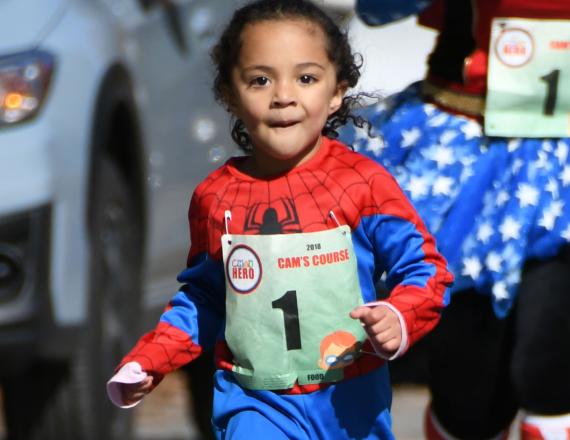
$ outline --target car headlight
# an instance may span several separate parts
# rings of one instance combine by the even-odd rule
[[[53,56],[43,51],[33,50],[25,52],[0,57],[0,127],[16,124],[34,117],[38,112],[44,100],[49,86],[54,64]]]

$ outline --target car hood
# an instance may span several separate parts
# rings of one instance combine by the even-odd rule
[[[24,50],[39,44],[48,31],[49,32],[63,12],[68,0],[0,0],[0,56],[8,54],[14,51]]]

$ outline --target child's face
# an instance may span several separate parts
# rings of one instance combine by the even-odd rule
[[[237,64],[232,71],[232,95],[229,99],[231,109],[244,123],[251,137],[253,148],[252,170],[260,174],[269,175],[285,171],[308,160],[317,150],[320,144],[320,135],[329,115],[339,109],[345,89],[337,84],[335,67],[327,57],[325,33],[317,26],[302,20],[276,20],[259,22],[245,27],[242,33],[242,46]]]

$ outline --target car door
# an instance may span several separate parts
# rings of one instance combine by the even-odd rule
[[[184,267],[189,244],[187,212],[192,191],[208,172],[219,166],[231,155],[236,153],[229,135],[229,118],[226,112],[214,102],[212,88],[213,73],[210,64],[209,52],[225,23],[233,11],[235,3],[231,0],[119,0],[134,2],[140,19],[131,21],[130,27],[126,28],[125,48],[132,70],[136,76],[136,97],[141,113],[143,136],[146,152],[147,182],[147,223],[149,232],[146,243],[145,302],[164,304],[165,295],[170,296],[176,287],[175,275]]]

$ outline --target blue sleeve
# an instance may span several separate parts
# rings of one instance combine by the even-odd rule
[[[431,244],[412,222],[395,216],[377,215],[363,219],[366,229],[372,231],[372,238],[377,255],[380,273],[386,272],[386,285],[391,290],[398,284],[418,286],[416,287],[425,288],[430,280],[436,273],[438,266],[445,268],[445,262],[441,260],[439,255]]]
[[[428,6],[432,2],[429,0],[357,0],[356,10],[357,14],[362,21],[371,26],[377,26],[392,22],[412,15],[416,15]]]
[[[178,281],[183,285],[171,300],[167,309],[160,318],[161,322],[165,322],[179,329],[188,334],[193,342],[205,349],[212,349],[217,338],[224,327],[225,309],[225,282],[223,270],[223,262],[211,259],[204,253],[196,257],[190,266],[179,274]]]

